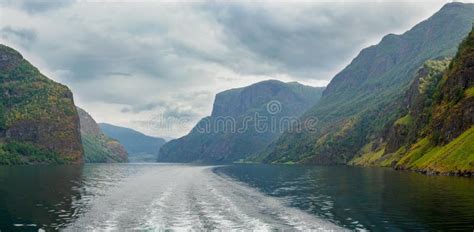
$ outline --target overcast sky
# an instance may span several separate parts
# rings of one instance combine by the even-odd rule
[[[105,122],[133,128],[151,135],[167,137],[177,137],[185,134],[202,117],[210,114],[214,97],[217,92],[230,88],[239,87],[267,79],[278,79],[284,81],[295,81],[316,86],[325,86],[337,72],[349,63],[362,48],[379,42],[383,35],[390,33],[402,33],[439,10],[448,1],[427,1],[409,2],[390,1],[290,2],[266,3],[262,1],[255,3],[247,1],[225,3],[216,1],[187,3],[178,3],[147,1],[132,2],[64,1],[44,0],[40,1],[2,0],[0,4],[0,42],[18,50],[34,65],[50,78],[69,86],[74,94],[76,104],[86,110],[99,122]]]

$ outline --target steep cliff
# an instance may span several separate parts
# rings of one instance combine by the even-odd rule
[[[65,86],[55,82],[43,75],[16,51],[4,45],[0,45],[0,164],[56,163],[79,163],[83,161],[83,149],[81,143],[78,115],[74,103],[71,91]]]
[[[474,172],[474,49],[474,30],[468,36],[459,47],[458,53],[448,66],[446,61],[429,61],[418,71],[418,75],[405,95],[405,99],[401,105],[406,107],[406,113],[387,129],[387,133],[371,143],[378,145],[369,147],[362,151],[360,156],[356,157],[351,163],[358,165],[368,165],[391,166],[398,169],[410,169],[430,173],[444,173],[470,175]]]
[[[317,103],[322,92],[323,88],[316,88],[302,85],[296,82],[288,83],[271,80],[254,84],[247,87],[225,91],[217,94],[215,100],[211,116],[202,119],[189,134],[181,138],[166,143],[160,150],[158,161],[169,162],[232,162],[247,158],[259,152],[280,135],[283,130],[296,120],[307,109]]]
[[[452,56],[456,53],[457,46],[471,29],[474,16],[474,4],[451,3],[445,5],[442,9],[425,21],[418,24],[408,31],[400,35],[389,34],[382,39],[380,43],[362,50],[359,54],[350,64],[334,77],[324,92],[320,102],[306,113],[303,118],[314,117],[319,119],[319,123],[311,133],[304,133],[286,132],[263,153],[264,162],[274,163],[289,162],[324,164],[343,164],[351,160],[358,151],[375,138],[384,133],[387,125],[393,124],[400,115],[400,108],[395,105],[404,95],[419,68],[426,60]]]
[[[82,140],[84,149],[84,153],[85,161],[91,163],[127,162],[128,158],[128,153],[120,142],[116,140],[110,138],[105,135],[102,131],[99,126],[91,116],[85,111],[77,106],[77,110],[79,114]]]

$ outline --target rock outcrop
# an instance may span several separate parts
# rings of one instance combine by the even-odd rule
[[[85,161],[91,163],[100,163],[123,162],[128,162],[128,154],[123,145],[118,141],[114,139],[107,137],[102,131],[99,126],[91,116],[84,110],[78,107],[77,106],[77,110],[79,114],[81,129],[81,133],[84,150]]]
[[[457,54],[449,64],[447,60],[429,61],[418,71],[418,75],[405,95],[405,99],[400,105],[406,109],[404,114],[391,126],[387,128],[388,133],[375,140],[380,144],[364,151],[350,163],[358,165],[368,165],[391,166],[397,169],[408,169],[428,173],[436,173],[466,175],[472,175],[474,171],[474,31],[471,32],[459,47]]]
[[[42,74],[16,51],[4,45],[0,45],[0,163],[5,164],[57,163],[83,163],[83,151],[81,140],[78,115],[74,104],[72,92],[65,86],[51,80]]]

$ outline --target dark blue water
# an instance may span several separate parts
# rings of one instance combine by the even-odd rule
[[[435,176],[426,176],[414,173],[375,168],[258,165],[237,165],[214,167],[160,164],[97,164],[81,166],[0,166],[0,231],[69,230],[73,231],[106,230],[118,231],[129,230],[157,230],[178,229],[182,230],[243,229],[273,230],[298,229],[357,229],[379,231],[445,231],[449,230],[474,231],[474,179],[470,178]]]
[[[216,168],[215,172],[229,176],[237,180],[244,182],[270,196],[284,199],[286,204],[302,209],[320,217],[350,229],[365,229],[377,231],[385,230],[400,231],[444,231],[451,230],[474,231],[474,179],[469,178],[442,176],[427,176],[416,173],[399,171],[381,168],[363,168],[339,166],[329,167],[261,165],[237,165]]]

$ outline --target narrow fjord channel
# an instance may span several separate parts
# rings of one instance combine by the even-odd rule
[[[0,227],[6,230],[35,231],[39,229],[75,231],[92,230],[161,230],[170,229],[183,230],[242,229],[272,230],[276,229],[305,230],[374,230],[415,228],[421,230],[472,229],[474,201],[473,180],[468,178],[432,177],[414,173],[400,172],[384,169],[337,167],[322,167],[255,165],[203,166],[164,164],[91,164],[74,168],[61,166],[10,166],[0,167]]]

